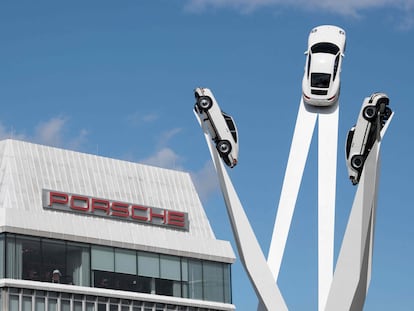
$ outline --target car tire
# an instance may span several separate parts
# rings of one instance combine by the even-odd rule
[[[377,110],[376,106],[374,106],[370,105],[370,106],[365,107],[363,111],[363,116],[366,120],[371,121],[373,121],[375,118],[377,114]]]
[[[364,164],[365,158],[361,155],[354,155],[351,160],[351,165],[353,169],[357,170],[361,170]]]
[[[212,99],[208,96],[200,96],[197,101],[197,104],[201,111],[207,111],[211,108],[212,104]]]
[[[392,110],[388,107],[386,107],[384,113],[384,120],[388,120],[392,113]]]
[[[231,152],[232,148],[232,147],[231,143],[227,140],[222,140],[217,143],[216,147],[220,155],[225,156],[226,156]]]

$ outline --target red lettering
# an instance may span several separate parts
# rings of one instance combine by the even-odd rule
[[[184,212],[173,211],[160,208],[150,207],[139,205],[132,205],[127,203],[96,198],[87,196],[70,194],[56,191],[51,191],[43,190],[44,208],[53,208],[65,211],[88,213],[103,217],[115,217],[131,221],[151,223],[154,225],[165,226],[170,226],[181,229],[188,230],[188,214]]]
[[[168,211],[167,224],[169,225],[181,227],[185,227],[185,214],[181,212],[172,211]]]
[[[68,195],[64,193],[56,192],[50,192],[49,195],[49,206],[51,206],[55,203],[65,205],[69,204],[68,203]]]
[[[162,223],[166,224],[166,210],[163,210],[163,213],[161,214],[154,213],[153,209],[151,207],[149,210],[150,213],[149,218],[150,223],[151,222],[153,222],[153,218],[157,218],[162,219]]]
[[[148,221],[148,217],[146,216],[142,216],[136,215],[137,210],[139,214],[140,211],[142,215],[142,212],[144,212],[144,215],[147,215],[147,212],[148,208],[146,207],[141,206],[137,205],[133,205],[131,208],[131,218],[136,220],[143,221]]]
[[[70,208],[75,210],[82,211],[88,211],[89,209],[89,198],[87,197],[72,195],[70,201]],[[77,202],[83,202],[79,205],[77,205]]]
[[[118,202],[112,202],[111,206],[111,210],[112,210],[111,216],[120,217],[126,218],[129,217],[129,209],[128,211],[129,204],[122,203]]]
[[[96,210],[104,211],[107,214],[109,215],[110,209],[110,204],[108,200],[107,200],[92,198],[91,201],[91,210],[93,214]]]

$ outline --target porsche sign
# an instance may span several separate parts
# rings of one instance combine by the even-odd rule
[[[57,210],[87,215],[91,215],[103,217],[112,218],[153,225],[162,226],[184,230],[189,230],[188,213],[159,208],[105,199],[82,195],[73,194],[65,192],[47,190],[43,190],[43,208],[51,210]]]

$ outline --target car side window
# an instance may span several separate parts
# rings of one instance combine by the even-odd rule
[[[335,59],[334,66],[333,76],[333,80],[334,82],[337,74],[337,73],[339,65],[340,58],[340,54],[338,54]]]
[[[233,137],[235,142],[237,143],[237,132],[234,121],[233,120],[230,116],[224,113],[223,112],[223,116],[230,131]]]

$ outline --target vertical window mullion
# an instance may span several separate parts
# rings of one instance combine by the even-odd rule
[[[64,265],[65,272],[64,270],[66,280],[65,280],[67,283],[68,270],[69,272],[68,267],[68,242],[66,241],[64,241],[64,262],[65,260]],[[73,284],[73,279],[72,282]]]
[[[91,252],[92,247],[90,243],[88,248],[89,254],[89,282],[90,286],[96,286],[93,282],[93,277],[92,260],[92,250]],[[95,307],[97,310],[97,305]]]
[[[181,299],[183,296],[183,279],[182,275],[183,277],[182,270],[182,257],[180,257],[180,262],[179,260],[180,268],[180,293],[181,291],[180,295]]]
[[[115,254],[115,248],[112,248],[113,260],[113,266],[112,271],[116,272],[115,271],[116,262],[115,264],[116,257]]]
[[[41,281],[45,281],[43,278],[46,274],[46,271],[44,271],[44,255],[43,242],[43,238],[40,238],[39,246],[40,260],[40,267],[39,272],[41,275],[39,276]],[[51,280],[46,280],[46,281],[50,281]]]
[[[201,261],[201,278],[202,294],[202,299],[205,300],[205,282],[204,278],[205,280],[204,273],[204,261]]]

